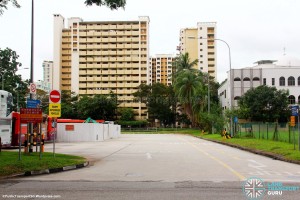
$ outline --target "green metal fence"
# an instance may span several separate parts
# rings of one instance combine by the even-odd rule
[[[298,127],[297,123],[294,127],[292,127],[287,123],[238,123],[240,124],[235,124],[235,136],[238,137],[246,137],[269,140],[287,142],[293,144],[298,144]]]

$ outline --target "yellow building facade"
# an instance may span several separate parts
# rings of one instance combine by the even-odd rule
[[[149,17],[140,17],[135,21],[94,21],[86,22],[79,18],[69,18],[67,27],[64,26],[65,20],[60,14],[54,16],[54,41],[53,72],[54,76],[53,81],[53,89],[66,90],[72,91],[80,95],[110,94],[110,92],[117,94],[118,103],[120,107],[127,107],[134,108],[137,119],[146,119],[147,115],[145,105],[135,100],[132,94],[136,91],[138,86],[143,83],[149,84],[148,64],[149,56]]]
[[[178,48],[181,54],[188,52],[191,59],[191,61],[198,59],[198,63],[195,68],[203,72],[208,74],[216,79],[217,77],[216,45],[215,39],[216,31],[216,22],[197,22],[197,28],[185,28],[180,30],[180,44]]]
[[[149,73],[150,83],[161,83],[168,86],[168,85],[172,85],[172,75],[174,71],[172,64],[173,63],[175,59],[175,55],[169,54],[158,54],[154,56],[153,55],[150,59],[149,66]]]

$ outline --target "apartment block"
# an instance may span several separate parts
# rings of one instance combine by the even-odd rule
[[[149,58],[149,17],[143,15],[134,21],[84,21],[80,18],[69,18],[67,27],[65,27],[65,18],[58,14],[54,14],[54,58],[53,62],[54,68],[53,75],[53,89],[69,90],[81,95],[109,94],[111,92],[117,94],[118,102],[120,107],[133,107],[137,114],[136,119],[146,119],[147,115],[145,105],[135,101],[133,95],[140,83],[149,84],[148,64]]]
[[[51,89],[53,74],[53,61],[44,61],[42,65],[43,69],[43,82],[47,84]]]
[[[150,58],[149,65],[149,82],[152,83],[161,83],[165,85],[171,85],[172,83],[172,75],[174,71],[172,64],[173,63],[175,59],[175,55],[169,54],[158,54]]]
[[[198,22],[196,28],[185,28],[180,30],[180,44],[178,48],[181,54],[188,52],[191,59],[191,61],[198,59],[198,63],[196,69],[200,70],[205,73],[209,73],[211,77],[217,78],[217,72],[216,65],[217,67],[216,56],[216,36],[215,38],[216,32],[216,22]]]

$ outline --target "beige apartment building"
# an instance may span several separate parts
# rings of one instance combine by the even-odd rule
[[[161,83],[165,85],[172,85],[172,74],[174,71],[172,64],[173,63],[175,59],[175,55],[169,54],[158,54],[156,55],[151,57],[149,63],[149,78],[150,83]]]
[[[192,61],[198,58],[198,64],[195,68],[205,73],[209,73],[211,77],[217,78],[217,72],[216,65],[217,67],[216,58],[216,47],[215,43],[216,27],[216,22],[197,22],[197,28],[185,28],[180,30],[180,44],[178,48],[181,54],[188,52]]]
[[[80,18],[68,18],[68,27],[65,27],[65,18],[58,14],[54,14],[54,45],[53,68],[53,89],[65,90],[69,90],[81,95],[109,94],[111,91],[117,95],[118,101],[120,107],[130,107],[135,109],[137,119],[146,119],[147,115],[146,110],[146,106],[134,100],[133,94],[141,83],[149,84],[148,66],[149,54],[149,17],[144,16],[134,21],[84,21]]]

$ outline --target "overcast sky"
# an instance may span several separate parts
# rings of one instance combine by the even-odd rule
[[[263,59],[272,59],[276,60],[283,56],[285,47],[287,55],[300,58],[300,0],[186,0],[182,1],[176,0],[128,0],[125,10],[112,11],[104,7],[86,7],[83,0],[35,0],[35,31],[34,40],[35,44],[34,61],[34,81],[42,79],[42,60],[53,60],[53,14],[60,14],[66,18],[75,17],[80,17],[85,21],[130,20],[137,20],[139,16],[150,16],[150,55],[165,53],[177,54],[176,47],[179,43],[179,32],[180,28],[196,27],[198,22],[217,22],[217,31],[216,38],[223,39],[230,45],[231,51],[232,68],[238,68],[252,66],[254,62]],[[17,0],[21,6],[20,10],[11,6],[0,17],[1,32],[0,43],[1,50],[8,47],[16,51],[20,56],[19,61],[26,67],[30,67],[31,0]],[[223,81],[229,68],[228,49],[223,42],[217,42],[217,64],[218,82]],[[23,78],[29,78],[29,70],[21,70]]]

